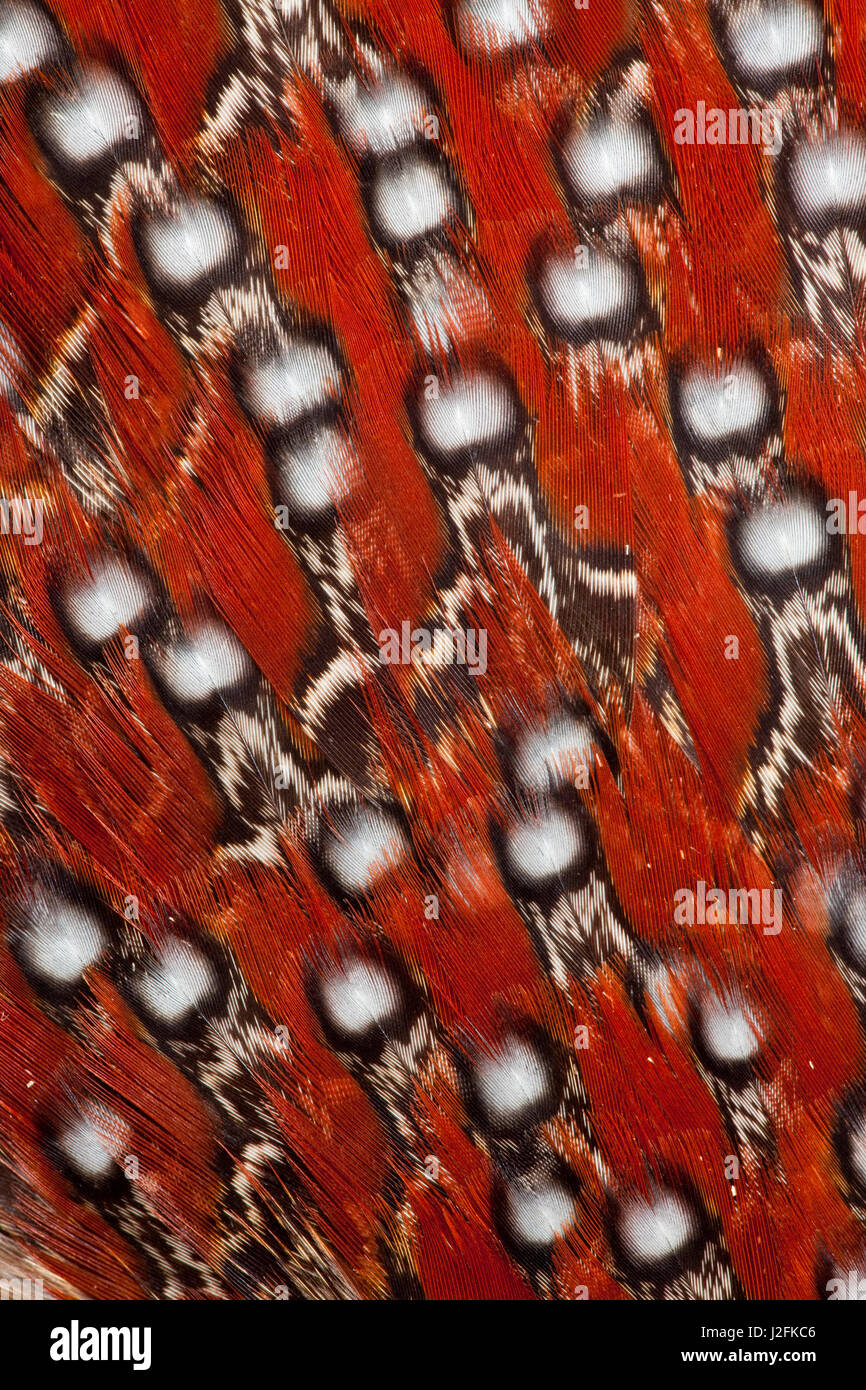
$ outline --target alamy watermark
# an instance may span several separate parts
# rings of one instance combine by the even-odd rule
[[[400,630],[388,627],[378,634],[380,663],[404,665],[420,663],[432,666],[463,665],[475,676],[484,675],[487,669],[487,633],[485,629],[434,628],[413,628],[409,621],[403,621]]]
[[[846,498],[829,498],[826,504],[827,513],[826,528],[829,534],[866,535],[866,498],[861,498],[856,491],[850,490]]]
[[[866,1301],[866,1278],[862,1277],[859,1270],[849,1269],[846,1277],[837,1277],[829,1279],[826,1285],[828,1301],[848,1300],[853,1301]]]
[[[782,893],[780,889],[737,888],[723,889],[709,886],[701,879],[695,889],[681,888],[675,891],[673,920],[676,925],[761,925],[764,935],[777,935],[782,929]]]
[[[44,1297],[44,1287],[42,1278],[17,1277],[0,1278],[0,1301],[42,1301]]]
[[[682,107],[675,112],[673,139],[677,145],[761,145],[774,155],[779,155],[782,145],[782,125],[771,108],[707,108],[705,101],[698,101],[694,109]]]
[[[42,543],[44,527],[44,500],[24,497],[0,498],[0,534],[7,535],[23,536],[25,545],[37,545]]]
[[[56,1326],[51,1333],[50,1358],[54,1361],[74,1361],[131,1362],[134,1371],[150,1369],[152,1331],[150,1327],[129,1326],[111,1327],[82,1326],[78,1320],[73,1319],[69,1326]]]

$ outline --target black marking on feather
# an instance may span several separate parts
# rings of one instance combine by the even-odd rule
[[[565,787],[544,798],[521,799],[517,815],[503,825],[491,820],[491,838],[500,874],[526,926],[543,967],[560,989],[567,990],[571,981],[587,982],[613,954],[628,957],[634,945],[633,934],[616,896],[598,844],[597,833],[576,792]],[[531,883],[516,871],[507,849],[507,836],[524,825],[531,825],[539,812],[561,814],[574,826],[579,846],[574,862]]]
[[[622,1240],[620,1222],[625,1198],[611,1198],[608,1207],[609,1238],[615,1262],[615,1276],[633,1298],[645,1300],[720,1301],[736,1300],[742,1296],[724,1240],[720,1221],[707,1212],[697,1193],[688,1182],[674,1178],[664,1187],[677,1199],[685,1204],[694,1222],[694,1233],[686,1243],[668,1256],[652,1261],[638,1261]]]
[[[649,670],[641,683],[643,692],[651,709],[657,716],[668,733],[686,756],[697,766],[698,756],[688,724],[678,696],[660,652],[656,650]]]
[[[772,100],[778,106],[795,102],[802,106],[814,97],[816,105],[819,93],[833,93],[835,86],[835,67],[833,59],[833,28],[824,18],[822,5],[818,3],[814,8],[823,29],[820,61],[797,65],[792,64],[773,70],[768,66],[765,76],[752,82],[747,73],[739,70],[730,37],[729,26],[734,15],[745,6],[737,0],[713,0],[710,9],[710,18],[716,45],[723,64],[732,83],[750,108],[763,100]],[[783,9],[775,17],[785,18]],[[772,13],[772,6],[765,6]]]
[[[846,207],[842,201],[798,210],[792,175],[798,158],[814,146],[819,152],[824,142],[852,140],[859,145],[861,163],[864,158],[863,129],[840,126],[832,116],[828,127],[824,113],[819,117],[804,120],[792,128],[777,164],[776,183],[779,228],[798,305],[816,328],[850,349],[856,340],[858,315],[863,297],[866,250],[866,200],[860,198],[856,206]]]
[[[774,478],[776,468],[782,464],[781,407],[777,381],[765,353],[759,349],[749,348],[734,359],[719,356],[715,362],[696,361],[671,363],[668,388],[671,410],[673,439],[686,487],[692,496],[708,492],[757,499]],[[739,391],[738,373],[744,369],[752,376],[755,386],[765,388],[766,394],[758,418],[743,425],[732,419],[730,428],[713,439],[702,439],[689,427],[682,395],[692,369],[708,373],[710,381],[724,381],[723,391],[734,394]]]
[[[79,1114],[89,1123],[87,1108],[71,1101],[64,1111],[43,1114],[40,1125],[42,1144],[46,1155],[67,1181],[77,1200],[91,1207],[133,1247],[143,1264],[143,1278],[150,1297],[161,1299],[174,1299],[194,1297],[218,1298],[225,1295],[224,1286],[197,1252],[167,1227],[148,1201],[145,1189],[130,1179],[119,1162],[113,1162],[109,1173],[90,1179],[72,1164],[59,1142],[63,1124]]]
[[[572,102],[568,102],[553,125],[551,143],[561,186],[580,223],[598,229],[621,215],[624,208],[634,203],[658,207],[672,187],[673,177],[647,106],[652,84],[649,66],[640,51],[636,51],[615,63],[604,73],[590,99],[579,111]],[[643,147],[649,166],[644,174],[630,178],[616,192],[598,197],[588,197],[577,187],[568,166],[568,138],[574,132],[598,132],[606,126],[622,140],[630,140]]]
[[[350,1296],[350,1288],[310,1225],[311,1205],[259,1081],[273,1054],[275,1028],[250,990],[233,956],[211,938],[183,933],[212,966],[219,987],[210,994],[204,1014],[195,1007],[179,1028],[158,1020],[143,1003],[134,978],[155,959],[140,934],[127,932],[116,951],[113,968],[117,985],[145,1028],[152,1045],[172,1060],[204,1096],[216,1114],[224,1157],[218,1166],[225,1186],[222,1225],[224,1238],[223,1273],[230,1277],[243,1268],[249,1281],[252,1270],[261,1296],[274,1296],[275,1287],[285,1283],[300,1297],[328,1298]]]
[[[744,564],[740,530],[748,511],[737,507],[729,523],[729,541],[741,589],[750,608],[767,657],[770,692],[751,754],[746,791],[750,805],[761,813],[777,815],[783,790],[796,766],[809,766],[820,749],[837,744],[839,703],[843,695],[859,710],[866,677],[866,645],[851,588],[850,561],[842,538],[826,531],[821,553],[812,560],[759,577]],[[826,521],[823,498],[818,492],[799,489],[793,500],[802,497]]]

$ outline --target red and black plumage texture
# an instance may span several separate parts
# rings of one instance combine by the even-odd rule
[[[0,8],[0,349],[4,518],[0,722],[3,897],[0,939],[0,1267],[37,1271],[55,1296],[108,1298],[814,1298],[864,1260],[866,891],[862,860],[866,566],[861,535],[827,527],[828,503],[856,494],[862,479],[866,47],[855,0],[681,0],[574,7],[561,0],[415,0],[410,4],[189,0],[140,13],[124,0],[7,0]],[[745,142],[681,143],[682,116],[753,116]],[[764,912],[735,922],[678,910],[701,886]],[[445,649],[412,659],[414,634],[462,635],[464,661]]]

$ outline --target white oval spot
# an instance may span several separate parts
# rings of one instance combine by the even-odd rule
[[[176,1026],[214,996],[218,981],[212,965],[202,952],[190,943],[179,938],[171,937],[160,944],[154,959],[137,969],[131,976],[132,988],[140,1004],[153,1020],[168,1026]]]
[[[795,76],[802,72],[813,81],[817,79],[824,43],[823,13],[809,0],[746,0],[730,11],[723,21],[736,75],[740,85],[763,88],[768,81],[779,82],[788,75]]]
[[[167,647],[154,649],[153,662],[160,680],[173,700],[183,706],[194,706],[210,700],[217,694],[224,694],[248,679],[255,670],[253,662],[230,628],[223,624],[208,621]]]
[[[56,1139],[57,1147],[71,1167],[85,1180],[95,1182],[106,1179],[116,1170],[116,1162],[107,1138],[102,1129],[91,1120],[82,1116],[60,1131]]]
[[[80,981],[86,969],[94,965],[107,945],[107,935],[97,916],[73,900],[36,893],[21,904],[23,922],[20,937],[20,951],[28,968],[52,984],[71,986]]]
[[[164,291],[176,293],[195,289],[219,273],[240,249],[240,242],[235,224],[228,212],[217,202],[201,197],[181,198],[169,212],[150,214],[143,223],[142,238],[145,256],[151,273]]]
[[[829,136],[821,142],[802,138],[797,144],[788,169],[788,186],[792,202],[801,221],[805,224],[839,221],[862,216],[866,202],[866,137],[860,132],[847,131]]]
[[[507,1224],[514,1240],[526,1248],[547,1249],[572,1226],[575,1216],[575,1199],[562,1184],[552,1179],[541,1179],[534,1187],[516,1181],[507,1184],[504,1191],[504,1208]]]
[[[479,1054],[474,1063],[473,1078],[476,1096],[488,1122],[498,1128],[510,1128],[550,1099],[552,1080],[548,1063],[539,1049],[519,1036],[505,1037],[497,1049],[488,1054]]]
[[[339,397],[341,372],[333,353],[323,344],[311,339],[294,339],[279,351],[258,359],[253,359],[246,365],[244,373],[245,397],[248,409],[255,418],[271,426],[290,426],[306,415],[331,403]]]
[[[501,380],[489,373],[478,373],[440,384],[437,396],[428,400],[423,394],[419,408],[420,435],[425,446],[431,453],[448,457],[470,449],[484,447],[511,434],[517,426],[517,413],[513,397]]]
[[[105,644],[123,628],[131,631],[145,617],[155,598],[153,586],[142,572],[134,570],[118,556],[92,562],[90,575],[86,580],[76,581],[62,590],[60,597],[60,607],[68,627],[79,641],[95,645]]]
[[[456,27],[460,40],[466,47],[491,53],[500,52],[532,42],[537,42],[548,28],[548,16],[541,0],[459,0],[455,14]]]
[[[320,983],[320,998],[322,1010],[331,1028],[349,1039],[360,1038],[373,1029],[380,1029],[386,1034],[400,1016],[404,1006],[402,990],[391,972],[385,967],[375,962],[356,957],[345,961],[324,975]]]
[[[345,433],[336,426],[326,426],[297,444],[281,447],[275,458],[279,479],[280,501],[302,521],[322,517],[348,496],[350,476],[357,466],[357,458],[351,443]]]
[[[632,263],[588,246],[576,246],[572,252],[551,255],[542,263],[538,283],[539,302],[555,332],[567,338],[572,336],[620,338],[626,336],[637,311],[639,300],[639,284],[637,270]]]
[[[419,136],[425,136],[429,117],[423,92],[414,81],[401,75],[385,77],[366,86],[359,85],[353,93],[347,85],[336,99],[340,132],[355,154],[381,156],[408,146]]]
[[[757,509],[744,518],[738,529],[738,545],[742,564],[754,578],[766,580],[800,569],[817,561],[826,550],[827,532],[824,519],[813,506],[797,500],[776,503]]]
[[[42,69],[62,55],[59,32],[48,16],[35,6],[25,3],[12,3],[3,6],[0,12],[0,83],[9,82],[37,69]]]
[[[617,1216],[617,1230],[622,1247],[637,1268],[648,1274],[671,1258],[677,1258],[698,1233],[699,1226],[691,1204],[675,1193],[663,1190],[655,1193],[648,1199],[640,1195],[632,1196],[623,1203]]]
[[[455,211],[455,201],[452,188],[441,170],[427,158],[409,154],[394,164],[382,167],[374,174],[371,191],[371,210],[378,232],[386,243],[393,244],[407,242],[426,235],[443,226]]]
[[[128,83],[110,70],[96,67],[85,70],[72,90],[54,92],[47,96],[41,119],[42,132],[53,154],[69,167],[86,167],[104,158],[113,149],[127,140],[139,138],[142,128],[142,108],[135,93]]]
[[[724,1065],[743,1064],[752,1061],[759,1054],[762,1038],[755,1015],[742,1001],[710,993],[703,997],[698,1008],[698,1027],[701,1041],[708,1055],[717,1062]]]
[[[335,817],[333,825],[322,822],[322,858],[327,868],[344,891],[355,894],[369,892],[378,880],[403,859],[409,848],[402,828],[396,816],[381,807],[372,806],[359,808]]]
[[[586,203],[644,195],[658,185],[662,175],[662,164],[650,132],[644,124],[604,116],[596,118],[584,125],[573,127],[564,144],[562,156],[565,173],[572,195]]]
[[[588,721],[578,720],[569,715],[561,715],[552,720],[547,728],[527,731],[518,742],[514,763],[515,777],[518,784],[527,789],[542,792],[576,782],[584,771],[588,771],[592,757],[592,731]]]
[[[511,827],[506,833],[505,852],[507,863],[513,876],[528,887],[536,887],[578,866],[585,854],[585,844],[583,832],[575,820],[558,809],[551,809]]]
[[[679,387],[678,410],[681,423],[688,433],[699,445],[717,446],[739,435],[747,435],[767,427],[772,403],[766,380],[754,365],[743,359],[718,367],[691,365],[684,373]]]

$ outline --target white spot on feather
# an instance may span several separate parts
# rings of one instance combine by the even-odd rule
[[[604,251],[579,245],[572,253],[559,253],[548,256],[541,268],[538,285],[540,303],[556,331],[563,336],[580,335],[600,337],[620,337],[626,333],[637,311],[639,299],[639,282],[634,264]]]
[[[579,721],[568,715],[561,715],[552,720],[546,729],[529,730],[519,740],[515,757],[515,778],[522,787],[538,791],[550,790],[574,781],[582,769],[588,766],[592,750],[591,728],[587,721]]]
[[[82,1115],[60,1131],[55,1142],[67,1162],[84,1179],[91,1182],[97,1182],[110,1176],[117,1166],[107,1138],[101,1126]]]
[[[742,564],[754,578],[765,580],[796,571],[817,561],[826,550],[827,536],[825,520],[813,506],[799,500],[786,500],[757,509],[744,518],[739,527],[738,542]]]
[[[579,865],[585,854],[585,844],[583,832],[575,819],[554,808],[512,826],[506,833],[505,852],[507,862],[513,876],[528,887],[537,887]]]
[[[845,943],[852,958],[861,970],[866,970],[866,885],[852,888],[845,903],[842,931]]]
[[[277,500],[288,506],[290,515],[296,512],[301,521],[323,516],[348,494],[349,474],[357,462],[351,443],[345,434],[336,426],[326,426],[299,443],[284,447],[278,452],[276,460],[280,482],[280,496]]]
[[[112,149],[131,137],[137,137],[141,130],[142,112],[137,96],[129,84],[116,74],[104,68],[94,67],[86,70],[71,91],[60,90],[47,98],[42,121],[43,133],[54,155],[69,167],[86,167],[105,157]]]
[[[444,225],[455,210],[453,191],[441,170],[428,159],[410,153],[396,164],[383,166],[374,175],[371,192],[372,213],[378,230],[384,241],[390,244],[405,242],[427,235]]]
[[[541,1181],[533,1187],[516,1182],[509,1183],[505,1189],[505,1216],[513,1238],[522,1246],[539,1249],[550,1248],[556,1239],[564,1234],[573,1223],[575,1214],[574,1198],[561,1183],[551,1179]]]
[[[340,390],[340,368],[332,352],[323,344],[312,340],[294,339],[281,350],[260,359],[253,359],[245,368],[245,391],[248,408],[257,419],[272,426],[288,426],[337,398]]]
[[[69,627],[79,640],[94,644],[104,644],[123,628],[132,630],[146,614],[154,599],[154,592],[149,580],[118,557],[108,557],[92,563],[90,576],[65,588],[60,595],[60,606]]]
[[[455,16],[457,31],[461,41],[467,47],[494,53],[539,40],[548,27],[548,17],[541,0],[460,0]]]
[[[662,165],[650,132],[644,124],[603,116],[573,128],[565,141],[562,158],[567,180],[574,196],[588,203],[642,194],[661,178]]]
[[[766,380],[752,363],[741,360],[717,367],[693,365],[684,373],[679,392],[679,412],[682,423],[693,439],[704,445],[720,444],[733,436],[757,430],[769,417],[771,400]]]
[[[376,882],[406,855],[408,847],[400,822],[388,811],[379,807],[363,807],[337,817],[333,826],[323,822],[322,837],[322,854],[325,865],[345,892],[362,893],[370,891]]]
[[[752,1061],[760,1051],[761,1035],[754,1014],[742,1001],[709,993],[700,1002],[698,1012],[698,1026],[702,1043],[710,1057],[722,1064],[746,1063]]]
[[[505,1038],[500,1045],[488,1054],[480,1053],[474,1064],[473,1077],[478,1101],[489,1122],[499,1127],[509,1127],[546,1101],[550,1094],[551,1082],[550,1070],[545,1059],[538,1048],[521,1038],[511,1035]]]
[[[172,293],[195,289],[222,270],[238,251],[240,245],[236,228],[227,211],[215,201],[199,197],[181,198],[170,211],[152,214],[144,221],[142,236],[147,261],[153,275],[163,290]]]
[[[155,1021],[173,1027],[181,1022],[194,1010],[199,1010],[214,993],[218,981],[213,968],[203,953],[190,943],[179,938],[171,937],[162,942],[158,948],[155,959],[136,971],[132,978],[134,991],[141,1005]]]
[[[424,135],[428,116],[423,92],[415,82],[405,76],[389,76],[365,86],[360,83],[353,90],[347,83],[335,98],[340,130],[349,147],[359,156],[371,154],[379,157],[409,145],[420,135]]]
[[[423,398],[420,404],[420,431],[424,443],[431,453],[449,457],[468,449],[479,448],[511,433],[516,425],[517,417],[513,398],[501,381],[488,373],[478,373],[441,384],[437,396],[431,399]]]
[[[698,1224],[692,1206],[679,1195],[662,1189],[654,1193],[649,1198],[639,1195],[632,1196],[624,1202],[618,1214],[617,1223],[618,1234],[624,1249],[637,1268],[648,1274],[671,1258],[678,1258],[698,1233]]]
[[[44,68],[61,54],[59,32],[48,16],[35,6],[25,3],[13,3],[4,6],[0,12],[0,83],[12,81],[34,70]]]
[[[809,0],[746,0],[730,11],[724,21],[727,39],[736,75],[742,86],[764,87],[768,80],[779,82],[788,75],[795,76],[801,72],[815,80],[823,51],[824,35],[823,13]]]
[[[791,199],[801,221],[807,225],[828,220],[843,221],[862,216],[866,208],[866,137],[860,132],[846,131],[829,135],[823,142],[802,138],[795,147],[788,172],[788,183]]]
[[[255,670],[253,662],[230,628],[223,624],[208,622],[199,626],[174,643],[156,651],[153,658],[158,675],[172,698],[180,705],[189,707],[206,702],[218,694],[224,694],[248,679]]]
[[[64,986],[78,984],[85,970],[95,964],[107,945],[106,933],[98,918],[84,907],[69,899],[38,893],[23,904],[20,948],[28,967],[47,981]]]
[[[361,1037],[375,1027],[385,1030],[398,1018],[403,1007],[402,991],[390,970],[378,963],[357,957],[345,961],[322,977],[320,988],[321,1005],[326,1018],[332,1028],[350,1039]]]

